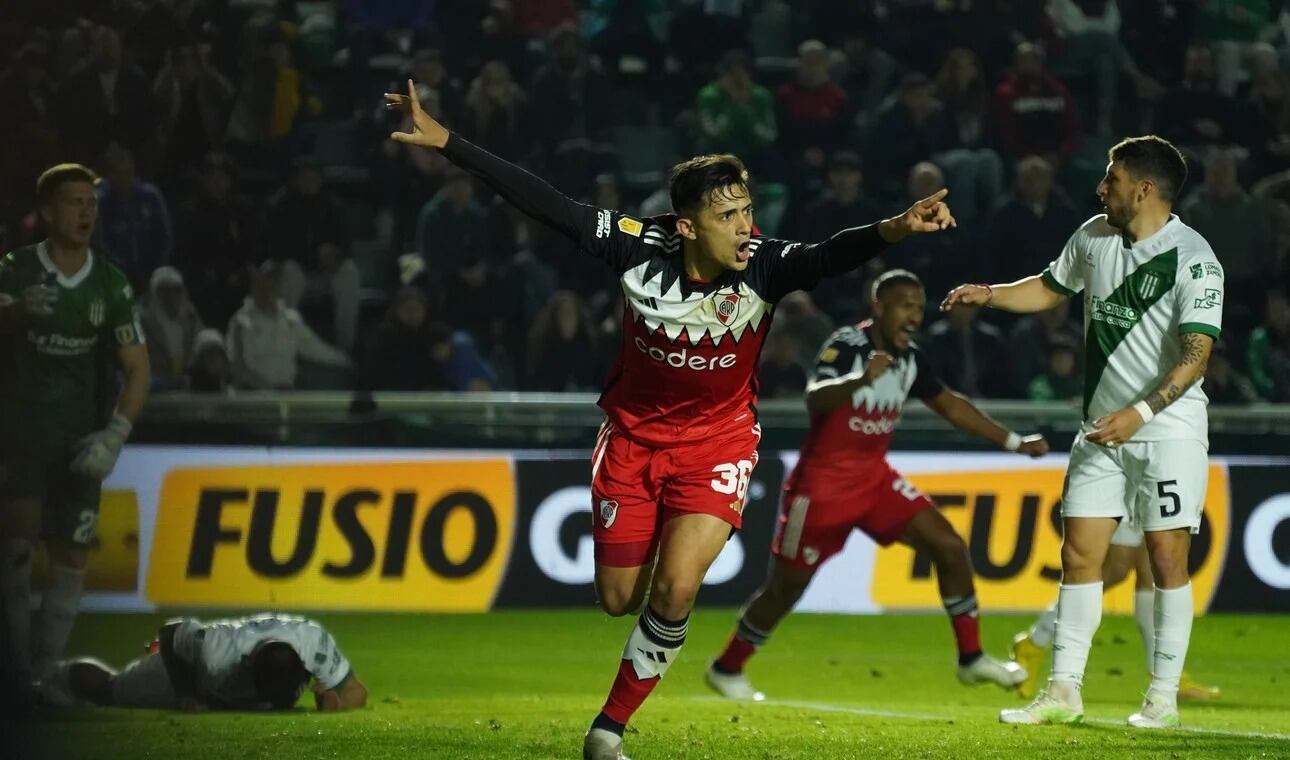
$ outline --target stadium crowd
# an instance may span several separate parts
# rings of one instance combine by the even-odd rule
[[[386,139],[400,125],[381,105],[382,91],[403,91],[411,77],[427,110],[469,140],[532,169],[584,202],[649,216],[669,212],[666,167],[697,152],[735,152],[753,169],[762,234],[809,241],[904,210],[910,202],[947,186],[959,228],[906,242],[890,259],[783,300],[761,361],[762,397],[800,396],[815,352],[834,327],[863,316],[867,283],[890,264],[913,269],[927,284],[930,304],[965,277],[1007,281],[1041,270],[1098,203],[1090,191],[1106,168],[1106,149],[1125,134],[1158,133],[1184,148],[1193,168],[1179,215],[1213,244],[1227,273],[1226,330],[1209,364],[1205,390],[1214,404],[1290,401],[1290,13],[1278,0],[464,0],[89,0],[39,5],[23,0],[0,28],[0,101],[9,106],[0,151],[0,249],[36,241],[35,178],[52,163],[79,160],[100,173],[100,217],[93,248],[124,269],[142,298],[155,390],[330,389],[597,391],[618,344],[620,302],[614,275],[497,199],[435,152],[410,149]],[[963,393],[986,398],[1070,399],[1081,394],[1079,302],[1021,319],[964,308],[929,316],[922,343],[944,378]]]

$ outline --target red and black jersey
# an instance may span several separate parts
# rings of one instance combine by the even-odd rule
[[[923,401],[936,396],[944,387],[925,355],[916,344],[912,343],[906,351],[897,355],[889,369],[873,383],[853,392],[850,401],[826,413],[814,416],[797,465],[787,482],[790,489],[802,478],[824,476],[860,485],[872,473],[886,472],[885,457],[906,400],[910,395]],[[866,321],[856,325],[843,327],[832,334],[819,353],[809,380],[811,385],[862,373],[873,347],[870,338],[871,323]]]
[[[643,219],[572,201],[535,176],[453,135],[444,150],[446,157],[476,175],[521,210],[572,240],[579,250],[611,265],[618,274],[625,302],[622,343],[599,403],[617,429],[643,446],[660,447],[695,442],[756,419],[756,367],[775,303],[790,291],[812,288],[821,278],[854,269],[887,248],[875,225],[844,230],[822,243],[806,244],[755,236],[751,242],[749,264],[744,271],[727,271],[711,282],[694,282],[685,275],[681,239],[672,216]]]

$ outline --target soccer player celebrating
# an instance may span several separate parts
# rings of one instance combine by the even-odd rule
[[[0,590],[7,643],[3,679],[10,697],[26,703],[33,674],[39,679],[63,654],[81,598],[88,547],[95,539],[101,482],[110,472],[148,394],[149,364],[130,286],[121,271],[88,248],[97,217],[96,176],[83,165],[62,163],[45,171],[37,181],[37,206],[48,235],[42,242],[13,251],[0,261]],[[51,562],[51,583],[44,592],[34,637],[29,629],[31,560],[35,542],[43,536]],[[104,369],[115,357],[124,373],[124,386],[113,408],[108,394],[114,384]]]
[[[812,423],[798,461],[785,486],[769,577],[748,601],[727,646],[706,672],[707,683],[724,696],[736,699],[764,700],[745,676],[744,665],[796,603],[821,565],[842,549],[852,529],[858,528],[883,546],[899,541],[931,556],[944,606],[951,619],[958,650],[958,679],[965,684],[992,682],[1009,689],[1027,676],[1021,666],[985,655],[981,648],[973,572],[965,544],[932,501],[887,464],[886,455],[905,400],[912,394],[957,428],[1009,450],[1038,458],[1049,451],[1042,435],[1019,436],[986,416],[967,398],[943,385],[912,338],[922,323],[926,302],[922,283],[912,272],[897,269],[884,273],[872,284],[872,319],[837,330],[823,346],[805,392]]]
[[[1192,627],[1193,601],[1187,560],[1191,534],[1199,529],[1207,483],[1207,399],[1199,384],[1221,325],[1224,273],[1207,241],[1170,211],[1187,176],[1185,161],[1173,145],[1157,136],[1129,138],[1110,148],[1108,170],[1096,190],[1105,210],[1077,229],[1054,262],[1042,274],[1004,285],[962,285],[949,292],[941,308],[959,304],[990,306],[1012,312],[1036,312],[1052,308],[1062,299],[1084,291],[1086,343],[1083,423],[1072,447],[1062,503],[1064,542],[1052,667],[1047,687],[1025,708],[1002,710],[1000,720],[1006,723],[1076,723],[1083,719],[1081,687],[1091,642],[1102,616],[1103,565],[1117,523],[1126,519],[1143,529],[1155,587],[1152,681],[1140,709],[1128,718],[1129,725],[1143,728],[1178,727],[1177,693]]]
[[[1146,656],[1147,672],[1151,672],[1154,661],[1154,610],[1155,596],[1149,558],[1145,548],[1143,531],[1127,521],[1121,521],[1112,537],[1102,571],[1103,593],[1126,580],[1131,569],[1135,576],[1133,615]],[[1017,694],[1026,699],[1034,698],[1037,688],[1038,672],[1046,651],[1051,648],[1054,639],[1057,619],[1057,605],[1055,601],[1028,629],[1015,635],[1011,649],[1012,659],[1027,670],[1027,678],[1017,686]],[[1197,682],[1184,670],[1180,677],[1177,699],[1202,701],[1221,699],[1221,691],[1218,687]]]
[[[340,650],[333,636],[317,622],[293,616],[267,614],[205,623],[193,618],[182,618],[163,625],[148,653],[132,662],[119,672],[89,658],[60,662],[51,675],[44,695],[58,695],[62,704],[90,703],[109,706],[183,710],[190,712],[214,709],[271,710],[292,708],[312,679],[316,708],[324,712],[364,707],[368,692]]]
[[[624,296],[623,341],[599,403],[607,414],[594,449],[592,479],[596,589],[602,609],[615,617],[640,610],[647,591],[650,597],[627,641],[608,699],[584,739],[584,758],[620,758],[624,726],[677,657],[686,636],[691,608],[705,573],[741,520],[750,473],[757,461],[756,364],[775,302],[791,291],[812,287],[823,277],[851,270],[909,234],[941,230],[955,223],[940,191],[900,215],[868,226],[843,230],[820,244],[793,243],[755,236],[748,173],[733,155],[700,156],[675,166],[669,188],[675,215],[642,219],[573,202],[543,181],[454,135],[421,110],[411,81],[408,95],[386,94],[388,103],[411,112],[414,132],[393,134],[394,140],[441,150],[446,158],[473,173],[513,205],[571,240],[582,251],[606,262],[618,273]]]

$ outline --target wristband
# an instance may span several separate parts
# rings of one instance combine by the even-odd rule
[[[1132,408],[1139,413],[1142,419],[1142,424],[1145,424],[1149,422],[1154,418],[1155,414],[1146,400],[1141,400],[1135,404]]]
[[[1015,452],[1019,449],[1023,441],[1022,437],[1018,434],[1016,432],[1010,431],[1007,436],[1003,445],[1003,448],[1009,451]]]

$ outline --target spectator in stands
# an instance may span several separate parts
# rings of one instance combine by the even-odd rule
[[[211,62],[209,47],[189,42],[171,47],[165,54],[165,64],[157,75],[153,88],[159,115],[158,136],[162,171],[174,177],[182,168],[198,163],[205,155],[221,147],[235,92],[232,83],[225,78]]]
[[[148,350],[154,391],[181,388],[184,384],[191,361],[197,335],[204,327],[204,323],[190,300],[180,271],[170,266],[160,266],[151,274],[149,294],[141,311],[141,322]]]
[[[1251,151],[1249,177],[1256,180],[1272,174],[1290,169],[1290,81],[1280,69],[1256,74],[1251,84],[1249,96],[1251,119],[1249,144]]]
[[[955,136],[942,104],[938,99],[934,82],[923,73],[912,72],[903,76],[895,97],[888,100],[876,115],[875,124],[869,138],[868,163],[881,184],[878,191],[894,200],[904,188],[911,169],[917,164],[929,160],[933,155],[953,147]],[[960,212],[956,195],[956,215]]]
[[[803,160],[815,167],[823,166],[826,156],[842,143],[848,123],[848,106],[846,92],[830,79],[830,50],[824,43],[814,39],[805,41],[798,48],[796,77],[778,88],[779,123],[781,135],[780,146],[789,152],[789,157],[795,161]]]
[[[825,240],[837,231],[857,224],[858,220],[876,218],[882,215],[883,211],[879,204],[866,196],[864,190],[864,175],[860,156],[854,150],[844,149],[834,152],[829,158],[826,175],[826,186],[823,192],[807,205],[799,223],[793,234],[800,239],[813,242]]]
[[[321,105],[304,90],[302,73],[295,64],[292,49],[281,26],[269,11],[255,11],[247,21],[243,33],[243,46],[239,54],[242,70],[227,129],[230,150],[235,150],[261,166],[280,167],[288,155],[287,140],[301,116],[318,113]]]
[[[171,260],[173,249],[173,226],[166,202],[160,190],[153,183],[137,177],[134,159],[129,150],[117,144],[108,147],[101,160],[103,178],[98,186],[99,204],[99,220],[95,232],[97,248],[105,252],[139,290],[155,268]]]
[[[941,238],[935,241],[910,238],[903,241],[899,256],[903,266],[916,273],[923,282],[928,292],[942,292],[967,279],[974,261],[973,240],[965,229],[955,227],[934,236],[921,236]],[[923,198],[927,195],[916,195],[921,192],[934,193],[946,187],[945,174],[933,163],[924,160],[910,169],[906,184],[906,199],[893,204],[893,208],[913,197]]]
[[[1220,405],[1243,405],[1257,402],[1260,396],[1253,383],[1233,366],[1230,355],[1227,342],[1221,339],[1213,347],[1206,368],[1203,389],[1211,404]]]
[[[1016,171],[1016,179],[1012,192],[991,214],[983,232],[984,240],[982,250],[984,270],[994,279],[1009,281],[1029,272],[1042,270],[1058,255],[1072,230],[1081,220],[1073,203],[1063,190],[1055,185],[1055,173],[1051,164],[1042,156],[1029,156],[1019,161]]]
[[[300,312],[305,321],[320,337],[336,345],[347,353],[354,350],[361,293],[361,277],[357,267],[338,241],[322,240],[315,245],[313,255],[306,261],[285,260],[283,268],[282,297],[285,305]]]
[[[232,371],[227,352],[224,337],[218,330],[208,328],[202,330],[196,335],[188,368],[187,381],[187,390],[198,393],[217,393],[224,394],[232,391]]]
[[[151,82],[139,68],[124,61],[120,37],[116,30],[100,25],[91,32],[91,53],[86,65],[68,77],[58,93],[61,135],[69,159],[89,163],[100,156],[112,141],[137,154],[153,146],[156,123]]]
[[[936,92],[945,107],[956,137],[956,143],[960,148],[977,149],[986,147],[986,130],[990,96],[990,88],[985,76],[979,56],[970,48],[955,48],[948,53],[935,77]]]
[[[815,304],[818,291],[808,292],[799,290],[788,294],[782,298],[776,308],[775,317],[771,330],[787,332],[796,340],[798,351],[795,361],[804,371],[813,368],[817,351],[827,340],[835,328],[835,321]],[[852,302],[862,301],[857,296],[861,291],[857,288],[852,291]]]
[[[51,79],[49,55],[40,45],[30,43],[18,51],[9,67],[0,72],[0,102],[7,104],[5,136],[0,142],[0,178],[35,178],[47,167],[65,160],[59,141],[54,83]],[[35,207],[35,181],[0,181],[0,228],[17,229],[20,215]]]
[[[1008,351],[1009,366],[1013,387],[1018,395],[1026,397],[1033,380],[1044,372],[1045,358],[1050,356],[1052,346],[1059,343],[1074,341],[1078,346],[1081,342],[1082,332],[1081,326],[1070,317],[1071,305],[1069,299],[1063,299],[1053,309],[1028,315],[1017,321],[1009,336]]]
[[[870,32],[862,26],[854,26],[846,29],[842,36],[841,50],[842,55],[837,61],[832,77],[846,92],[854,127],[862,130],[867,127],[883,102],[895,89],[903,73],[902,67],[892,56],[879,46],[871,44]],[[828,5],[839,5],[830,1]]]
[[[607,24],[590,40],[590,50],[601,61],[606,75],[612,84],[611,94],[616,123],[625,124],[647,123],[666,89],[665,46],[650,23],[651,0],[616,0],[608,10]]]
[[[766,338],[758,373],[758,393],[760,398],[800,398],[804,393],[807,379],[805,371],[798,360],[802,350],[798,338],[788,331],[772,329]]]
[[[325,190],[323,175],[318,161],[312,157],[304,156],[294,160],[288,183],[269,200],[266,218],[266,236],[270,256],[281,259],[292,259],[298,262],[310,260],[318,243],[325,241],[338,241],[347,246],[348,238],[344,212],[340,201]]]
[[[445,273],[455,272],[459,268],[485,260],[489,241],[488,215],[484,208],[475,200],[473,180],[468,173],[454,165],[446,171],[443,186],[421,211],[417,223],[416,247],[434,271]]]
[[[1116,0],[1049,0],[1047,10],[1056,38],[1053,59],[1053,73],[1064,79],[1087,77],[1092,79],[1095,109],[1091,119],[1097,134],[1107,136],[1113,133],[1113,122],[1122,72],[1133,81],[1140,96],[1150,99],[1157,99],[1163,92],[1159,83],[1141,71],[1119,38],[1121,19]]]
[[[971,49],[959,47],[949,51],[936,77],[935,90],[941,102],[948,131],[947,149],[932,155],[932,160],[946,172],[949,190],[956,197],[955,218],[972,220],[988,214],[994,207],[1003,191],[1003,167],[999,155],[987,144],[985,130],[989,99],[989,92],[979,57]]]
[[[426,327],[429,304],[424,288],[413,285],[405,285],[398,290],[383,320],[367,341],[360,367],[359,388],[371,391],[420,391],[447,387],[437,376],[437,365],[432,359],[428,345]]]
[[[281,299],[282,265],[271,259],[254,270],[251,279],[251,294],[230,321],[227,342],[234,382],[238,387],[259,390],[287,390],[295,387],[299,360],[303,359],[327,366],[348,367],[351,363],[344,353],[321,340],[308,326],[298,312],[285,306]]]
[[[466,95],[467,133],[471,139],[495,154],[512,161],[517,159],[525,147],[524,139],[527,133],[522,124],[525,101],[524,95],[504,62],[496,60],[486,62],[472,83]]]
[[[442,386],[435,388],[442,390],[486,392],[496,388],[496,376],[492,368],[482,357],[470,335],[464,331],[455,331],[440,321],[427,325],[426,335],[431,357]]]
[[[927,352],[937,366],[940,375],[950,387],[972,397],[1003,398],[1008,397],[1007,354],[1001,331],[994,326],[978,320],[979,308],[955,305],[946,316],[932,325],[928,330]]]
[[[1214,52],[1206,43],[1194,42],[1186,50],[1183,80],[1165,94],[1156,117],[1157,132],[1180,148],[1193,154],[1208,146],[1232,145],[1240,142],[1240,110],[1235,98],[1216,89]]]
[[[751,62],[743,51],[731,51],[722,57],[717,67],[717,79],[704,86],[697,95],[696,107],[699,124],[698,151],[703,152],[729,152],[738,155],[751,167],[763,167],[768,159],[767,153],[778,136],[774,100],[769,90],[753,81]]]
[[[1290,402],[1290,300],[1284,287],[1275,287],[1267,291],[1263,324],[1256,328],[1250,335],[1247,351],[1247,363],[1251,379],[1263,400],[1275,402]]]
[[[561,392],[589,391],[598,390],[604,380],[604,368],[601,363],[596,331],[585,304],[575,293],[567,290],[555,291],[548,303],[535,316],[527,336],[524,389],[532,391]]]
[[[1033,401],[1059,401],[1076,399],[1082,395],[1083,382],[1079,370],[1078,360],[1080,345],[1078,340],[1065,336],[1050,342],[1044,355],[1046,359],[1044,370],[1030,380],[1027,386],[1026,397]]]
[[[1238,182],[1236,157],[1231,149],[1214,149],[1206,160],[1204,183],[1180,206],[1179,213],[1187,224],[1197,230],[1217,251],[1221,251],[1226,293],[1229,303],[1253,302],[1262,290],[1262,280],[1271,258],[1273,249],[1273,219],[1265,202],[1248,194]]]
[[[1044,50],[1033,43],[1023,42],[1017,46],[1014,59],[1015,69],[995,90],[992,108],[992,127],[1003,159],[1014,162],[1030,155],[1042,155],[1055,167],[1062,169],[1078,149],[1081,141],[1079,119],[1076,105],[1067,88],[1046,71]]]
[[[548,40],[549,59],[534,75],[529,89],[532,121],[526,126],[534,136],[541,156],[549,158],[558,154],[562,143],[579,140],[597,143],[606,141],[610,115],[608,107],[610,96],[608,79],[586,55],[576,30],[572,25],[564,25],[552,32]]]
[[[1272,11],[1276,5],[1268,0],[1222,0],[1196,3],[1192,29],[1194,39],[1203,43],[1214,52],[1215,85],[1218,92],[1233,97],[1244,74],[1243,63],[1252,45],[1263,36],[1273,22]]]
[[[196,196],[182,205],[178,217],[178,264],[190,286],[190,295],[198,310],[212,324],[225,325],[240,305],[247,288],[247,272],[255,254],[259,239],[259,226],[255,209],[232,193],[236,168],[224,154],[209,154],[203,162]]]

